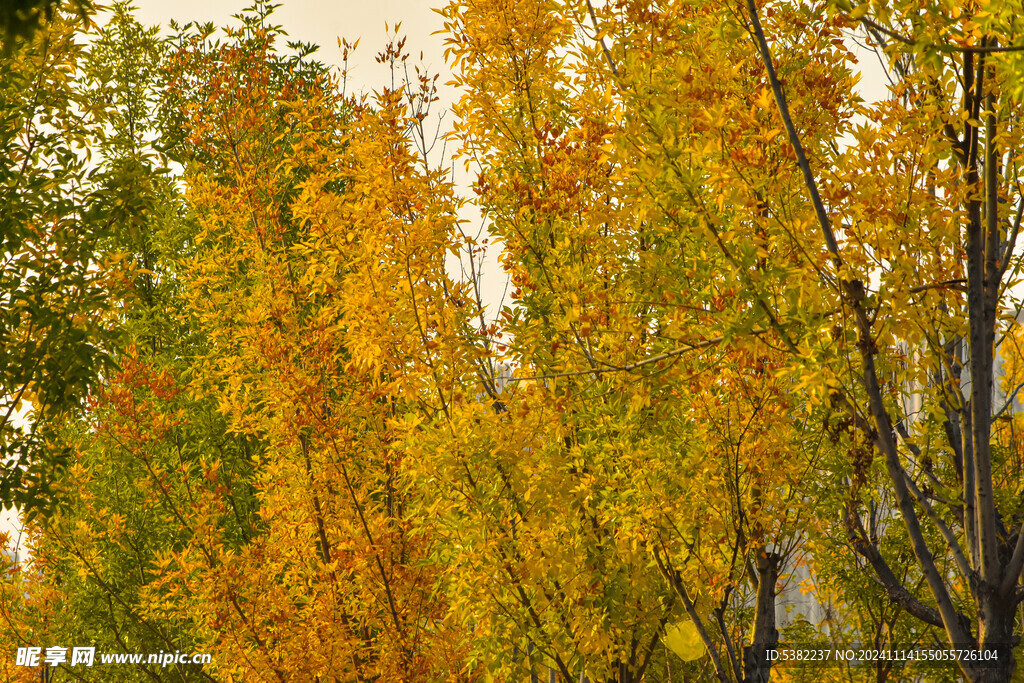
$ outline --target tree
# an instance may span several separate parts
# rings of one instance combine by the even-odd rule
[[[487,477],[467,470],[455,490],[472,490],[471,505],[508,498],[504,535],[513,538],[518,552],[547,569],[537,580],[555,582],[537,591],[538,613],[559,615],[551,605],[571,605],[564,623],[591,600],[606,610],[591,644],[566,625],[544,625],[525,616],[516,624],[543,651],[567,648],[561,659],[575,663],[578,654],[550,634],[563,629],[586,662],[586,675],[599,680],[635,681],[644,675],[669,620],[693,622],[720,680],[760,680],[769,674],[764,652],[779,640],[774,616],[777,583],[791,566],[810,513],[799,484],[819,468],[823,441],[814,434],[822,411],[788,395],[796,388],[791,379],[781,379],[780,333],[763,324],[736,324],[751,308],[741,297],[745,275],[701,227],[698,217],[676,206],[681,199],[714,203],[714,195],[700,185],[702,152],[693,152],[689,183],[670,197],[654,191],[667,168],[650,150],[666,140],[705,145],[699,109],[708,100],[749,105],[743,82],[731,73],[709,73],[705,80],[676,83],[677,73],[705,59],[733,64],[743,56],[738,46],[722,43],[700,53],[721,20],[709,10],[653,11],[639,3],[610,5],[603,10],[618,22],[614,37],[627,62],[611,61],[589,35],[595,16],[579,3],[513,2],[492,4],[452,3],[443,12],[464,95],[455,132],[481,174],[476,187],[514,288],[500,327],[484,331],[518,371],[511,394],[496,397],[507,410],[514,450],[528,443],[532,455],[504,465],[503,490],[484,492],[472,483]],[[572,542],[586,549],[585,559],[552,561],[548,549]],[[762,275],[768,268],[750,248],[743,267]],[[525,535],[533,524],[558,538]],[[523,509],[544,510],[538,521],[526,520]],[[590,585],[592,596],[576,597],[577,584]],[[622,589],[608,579],[618,574],[630,577]],[[534,501],[537,487],[559,495]],[[531,427],[546,411],[551,427]],[[554,658],[564,681],[575,675]],[[515,592],[494,613],[507,613]]]
[[[422,175],[405,137],[415,114],[406,112],[399,93],[382,94],[379,111],[343,98],[338,85],[301,45],[295,57],[278,53],[268,4],[249,9],[223,42],[212,40],[213,27],[185,27],[170,52],[121,5],[93,43],[83,78],[98,89],[96,100],[106,101],[102,180],[94,209],[116,225],[103,245],[117,268],[105,274],[117,306],[117,366],[92,393],[84,420],[64,420],[49,444],[74,452],[73,464],[54,484],[65,503],[34,526],[32,570],[12,573],[4,603],[8,638],[22,646],[28,636],[87,637],[101,651],[206,650],[215,656],[211,668],[141,668],[150,679],[187,680],[235,675],[280,678],[328,676],[333,680],[424,680],[436,675],[455,678],[465,664],[452,646],[421,539],[411,530],[397,473],[401,455],[389,443],[390,422],[419,397],[414,367],[405,365],[407,329],[393,338],[389,314],[408,309],[401,276],[413,283],[408,295],[437,297],[417,283],[421,272],[443,273],[443,242],[451,213],[442,177]],[[187,204],[160,171],[169,158],[183,164]],[[390,267],[380,299],[368,298],[361,285],[375,282]],[[379,327],[362,326],[364,311],[379,317]],[[273,319],[252,317],[273,302]],[[382,223],[381,198],[393,213]],[[367,307],[347,311],[359,296]],[[236,258],[222,262],[225,248]]]
[[[289,680],[299,677],[357,681],[459,679],[465,665],[444,616],[445,596],[433,585],[437,568],[428,560],[433,539],[418,534],[410,517],[410,492],[401,477],[407,456],[400,447],[403,426],[451,401],[451,388],[435,361],[450,315],[443,262],[455,211],[450,186],[441,174],[422,167],[407,136],[432,95],[430,82],[413,83],[408,91],[385,89],[370,103],[343,97],[341,84],[307,57],[313,50],[297,45],[298,58],[281,57],[274,46],[281,32],[268,21],[270,6],[258,5],[220,43],[206,26],[181,34],[170,70],[168,106],[175,114],[169,134],[186,163],[187,200],[198,228],[194,251],[178,261],[189,303],[183,312],[204,334],[208,344],[193,360],[192,390],[214,399],[231,435],[260,442],[264,450],[253,471],[261,532],[236,551],[221,543],[193,544],[175,556],[175,566],[163,579],[211,631],[223,674]],[[201,504],[212,518],[226,513],[215,490]],[[393,45],[382,59],[399,58]]]
[[[111,225],[88,208],[96,184],[88,163],[88,150],[97,144],[100,133],[97,112],[75,75],[83,52],[72,23],[60,16],[34,38],[3,58],[2,105],[0,171],[0,234],[2,241],[0,283],[0,458],[5,463],[0,479],[0,502],[8,509],[14,504],[31,516],[51,502],[50,482],[67,462],[68,453],[47,447],[55,426],[68,414],[76,414],[106,361],[103,272],[99,262],[99,243]]]
[[[60,0],[3,0],[0,4],[0,32],[2,32],[4,55],[10,57],[19,41],[31,41],[39,30],[53,20],[60,8]],[[88,22],[92,4],[86,0],[71,0],[66,7],[77,14],[83,22]]]
[[[524,287],[520,319],[554,317],[551,350],[570,345],[579,365],[546,369],[543,378],[665,368],[699,344],[718,344],[726,354],[742,339],[760,339],[785,351],[784,370],[805,406],[832,423],[848,419],[847,447],[853,464],[846,518],[851,539],[899,608],[946,632],[948,643],[997,660],[959,663],[971,680],[1005,680],[1013,669],[1014,626],[1024,552],[1011,463],[991,448],[995,418],[1013,406],[993,406],[994,346],[1007,329],[1007,314],[1018,308],[1010,287],[1015,269],[1017,108],[1012,78],[1015,27],[1008,15],[980,7],[960,7],[952,18],[937,6],[913,4],[893,9],[863,4],[848,17],[819,5],[690,4],[518,2],[488,10],[455,3],[446,12],[451,40],[471,93],[463,102],[463,140],[482,165],[481,194],[506,198],[492,215],[508,250],[535,268],[513,283]],[[689,327],[708,336],[660,348],[641,345],[664,330],[654,319],[625,338],[638,344],[626,359],[591,343],[596,301],[577,292],[586,278],[624,281],[632,263],[602,275],[601,248],[649,260],[645,210],[600,192],[614,172],[602,162],[621,159],[674,240],[659,285],[690,258],[696,262],[686,282],[696,306],[724,295],[730,303]],[[857,514],[873,496],[872,455],[884,463],[895,506],[927,589],[914,591],[901,583]],[[884,48],[894,80],[891,99],[869,106],[854,96],[854,59],[845,46],[846,31],[861,21]],[[601,102],[581,117],[595,137],[586,177],[561,162],[579,148],[558,140],[563,130],[584,127],[565,112],[565,102],[586,103],[588,95]],[[587,254],[586,272],[563,278],[564,263]],[[606,229],[591,236],[580,228],[599,209]],[[638,230],[624,233],[609,227],[623,213]],[[516,346],[535,343],[517,327]],[[925,405],[913,415],[907,397]],[[650,301],[636,294],[616,301]]]
[[[1024,554],[1018,484],[1010,474],[1013,465],[993,447],[998,416],[1012,409],[1012,396],[999,406],[994,388],[996,353],[1020,303],[1009,287],[1021,257],[1015,253],[1018,221],[1011,212],[1021,205],[1013,159],[1021,138],[1015,122],[1019,106],[1001,49],[1016,42],[1017,29],[1008,16],[967,5],[954,20],[936,7],[915,5],[874,12],[864,6],[850,13],[849,20],[862,22],[887,57],[896,79],[892,98],[865,111],[874,124],[854,129],[857,144],[833,159],[834,181],[817,180],[814,170],[827,160],[805,151],[802,132],[789,113],[790,98],[773,68],[771,49],[754,3],[747,3],[748,28],[762,58],[778,112],[804,178],[818,233],[814,238],[830,255],[817,286],[848,314],[843,330],[855,344],[835,355],[847,364],[846,385],[834,398],[849,407],[857,430],[884,460],[897,507],[935,607],[910,598],[858,522],[855,502],[848,513],[856,550],[867,559],[893,599],[917,617],[945,629],[950,646],[966,648],[991,661],[961,660],[963,675],[974,681],[1008,680],[1014,669],[1016,615],[1024,594],[1019,586]],[[897,399],[901,391],[920,395],[924,414],[918,421]],[[900,199],[879,205],[876,188],[899,187]],[[878,225],[902,225],[910,235],[880,233]],[[916,142],[908,164],[896,155],[910,139]],[[936,558],[951,557],[955,571],[944,572]],[[942,535],[944,548],[928,537],[929,530]],[[875,182],[853,184],[854,177],[866,174]],[[883,150],[877,141],[890,140],[895,145]]]
[[[945,629],[948,645],[981,654],[958,664],[970,681],[1007,680],[1014,668],[1015,620],[1022,594],[1019,585],[1024,549],[1013,466],[992,446],[998,417],[1013,406],[994,403],[995,354],[1019,305],[1011,287],[1019,261],[1015,151],[1019,143],[1012,53],[1018,30],[1007,15],[978,6],[958,6],[952,14],[926,2],[887,7],[862,4],[848,15],[828,12],[826,6],[710,6],[720,20],[722,39],[747,41],[746,73],[739,74],[754,102],[724,101],[705,118],[717,139],[696,175],[714,190],[711,207],[692,191],[694,138],[665,138],[647,104],[651,95],[620,79],[630,112],[649,124],[645,141],[657,160],[648,181],[653,192],[694,215],[733,265],[749,309],[738,324],[767,326],[777,332],[811,397],[849,419],[857,453],[880,456],[909,544],[927,586],[926,598],[900,583],[858,514],[870,494],[857,484],[872,457],[857,466],[847,516],[850,537],[894,602],[920,620]],[[859,103],[850,90],[852,57],[843,47],[844,30],[862,23],[885,56],[893,81],[890,98],[875,104]],[[631,73],[626,42],[603,49],[610,70]],[[621,36],[609,10],[597,33]],[[734,231],[728,218],[746,221],[754,234]],[[705,71],[732,71],[704,61]],[[907,397],[914,397],[922,408],[912,412]],[[756,258],[764,258],[763,268],[750,268]]]
[[[491,324],[475,284],[450,277],[445,256],[482,246],[461,233],[450,175],[428,164],[425,122],[436,93],[427,74],[409,78],[401,40],[378,55],[398,76],[370,100],[354,100],[302,43],[283,51],[269,4],[256,4],[219,38],[213,26],[185,26],[167,47],[132,21],[124,5],[83,56],[81,85],[38,71],[61,125],[97,145],[95,171],[20,112],[36,112],[11,88],[11,178],[32,191],[8,194],[17,240],[9,251],[10,347],[49,373],[8,372],[11,404],[35,390],[37,432],[9,434],[36,449],[9,486],[52,477],[52,513],[34,523],[38,576],[8,572],[3,604],[7,635],[68,634],[80,623],[97,643],[128,650],[186,645],[213,652],[213,668],[142,673],[176,680],[206,677],[382,681],[525,679],[622,683],[683,676],[747,682],[803,675],[773,666],[766,651],[812,628],[800,623],[781,633],[774,614],[779,592],[800,564],[812,565],[821,598],[853,611],[841,633],[895,645],[903,637],[973,652],[954,665],[971,681],[1010,680],[1024,551],[1016,393],[1021,389],[1017,238],[1019,227],[1016,19],[999,7],[696,2],[510,0],[486,5],[458,0],[442,10],[463,96],[453,134],[480,174],[474,187],[510,279],[512,300]],[[879,48],[893,79],[890,99],[866,104],[855,96],[856,66],[845,41],[861,28]],[[79,226],[94,241],[57,255],[45,251]],[[113,305],[94,323],[81,314],[105,294]],[[161,171],[173,161],[184,169],[176,180]],[[875,679],[914,674],[874,668]],[[100,351],[98,328],[114,330]],[[117,363],[97,374],[104,352]]]
[[[91,42],[80,52],[74,81],[93,118],[91,192],[77,209],[87,220],[105,227],[90,246],[103,266],[94,275],[109,304],[105,345],[114,362],[90,389],[80,413],[57,416],[42,448],[70,454],[68,467],[55,474],[47,514],[27,521],[32,563],[9,569],[4,578],[2,639],[8,651],[27,646],[94,646],[99,653],[199,651],[208,634],[191,614],[164,607],[173,597],[160,583],[169,554],[196,541],[196,528],[224,538],[229,547],[239,547],[252,533],[254,500],[251,483],[252,442],[224,437],[225,426],[211,399],[189,395],[179,383],[187,361],[203,343],[194,327],[173,314],[182,307],[180,284],[172,265],[191,238],[181,194],[166,173],[167,159],[153,147],[159,86],[165,51],[156,29],[139,26],[126,3],[117,3],[109,22],[89,35]],[[97,658],[97,669],[69,668],[83,680],[212,680],[211,673],[195,666],[104,667]],[[194,492],[215,487],[209,470],[218,472],[217,488],[236,514],[229,518],[201,519]]]

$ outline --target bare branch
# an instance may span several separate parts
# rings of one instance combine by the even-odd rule
[[[909,489],[936,526],[946,541],[961,573],[964,578],[970,580],[974,574],[955,536],[944,521],[940,518],[931,505],[927,497],[919,488],[907,472],[903,470],[904,478]]]
[[[985,45],[975,46],[957,45],[949,43],[924,43],[918,39],[903,35],[866,17],[862,17],[858,21],[883,34],[903,44],[916,47],[921,45],[935,49],[941,52],[981,54],[1015,52],[1024,52],[1024,46],[1007,46]]]
[[[1024,388],[1024,381],[1015,387],[1004,403],[992,416],[992,421],[998,418],[1011,407],[1021,389]]]
[[[855,551],[867,560],[891,600],[912,615],[924,622],[942,628],[944,623],[938,610],[923,603],[913,596],[893,572],[874,544],[868,541],[859,517],[854,513],[852,506],[847,507],[846,523],[850,541]]]
[[[600,32],[600,28],[596,16],[591,0],[587,0],[587,7],[597,35],[597,39],[613,74],[618,79],[619,73],[610,51],[607,47],[603,37]]]
[[[602,374],[614,372],[630,372],[648,365],[677,357],[687,352],[715,346],[729,338],[724,335],[696,343],[690,344],[627,365],[617,366],[601,361],[592,361],[608,367],[533,376],[508,379],[509,383],[533,380],[542,380],[595,374]],[[769,331],[762,329],[755,329],[749,333],[754,336],[761,336]]]

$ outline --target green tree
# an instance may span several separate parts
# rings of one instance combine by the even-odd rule
[[[213,652],[212,667],[124,670],[124,679],[193,680],[209,677],[344,680],[457,680],[466,666],[427,557],[431,541],[412,527],[397,422],[437,398],[423,387],[435,341],[414,337],[419,312],[435,331],[447,315],[444,261],[455,213],[444,173],[423,169],[407,138],[411,127],[421,123],[401,92],[385,90],[372,106],[343,97],[340,85],[297,44],[294,57],[280,49],[281,31],[269,22],[273,6],[261,3],[239,15],[240,25],[217,37],[212,26],[184,26],[166,53],[121,5],[94,43],[92,81],[109,106],[98,208],[117,218],[105,248],[118,266],[109,284],[117,296],[117,367],[91,396],[85,422],[66,421],[60,435],[77,455],[58,487],[69,503],[35,526],[37,579],[27,578],[8,594],[23,607],[12,631],[69,636],[75,625],[101,649],[144,652],[179,648]],[[184,166],[179,185],[158,171],[170,160]],[[411,96],[414,108],[434,97],[429,82]],[[124,66],[144,58],[147,69]],[[162,100],[153,117],[153,92]]]
[[[158,583],[162,557],[190,541],[196,529],[183,523],[194,489],[210,485],[198,463],[214,455],[232,489],[227,494],[237,514],[230,520],[219,520],[218,530],[236,546],[252,533],[250,514],[255,503],[246,482],[255,445],[224,438],[225,427],[209,401],[195,400],[179,385],[179,378],[200,340],[174,313],[182,304],[171,258],[181,254],[190,237],[180,193],[166,172],[167,161],[153,146],[156,104],[166,49],[155,28],[145,29],[134,20],[128,3],[117,3],[107,24],[88,35],[91,43],[79,52],[73,77],[80,107],[89,106],[92,160],[88,194],[78,198],[77,212],[87,224],[103,225],[90,246],[97,262],[96,283],[110,304],[105,342],[114,363],[91,388],[81,412],[63,414],[54,419],[44,449],[70,453],[69,466],[54,475],[49,514],[29,522],[33,558],[29,569],[17,568],[5,579],[5,646],[75,645],[96,647],[98,652],[196,651],[205,631],[186,614],[160,611],[168,596]],[[138,667],[105,667],[77,672],[89,680],[213,680],[199,666],[165,667],[143,663]]]
[[[53,20],[60,10],[60,0],[1,0],[0,5],[0,33],[2,33],[2,43],[5,56],[10,56],[20,42],[32,40],[40,29]],[[64,10],[77,13],[81,21],[88,23],[93,4],[88,0],[70,0]]]
[[[54,428],[66,415],[76,414],[107,359],[102,343],[107,323],[103,269],[97,254],[111,223],[89,209],[96,181],[87,157],[99,145],[101,123],[93,102],[77,80],[83,51],[73,24],[59,16],[33,39],[1,58],[3,74],[0,84],[0,258],[0,458],[5,463],[0,478],[0,501],[6,507],[16,505],[32,516],[51,499],[50,481],[66,462],[68,453],[48,446]]]

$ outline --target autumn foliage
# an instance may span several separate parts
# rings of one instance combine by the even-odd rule
[[[1020,26],[1012,12],[993,3],[558,2],[550,0],[453,1],[439,10],[459,98],[448,140],[475,180],[463,198],[446,163],[430,152],[437,80],[415,68],[398,36],[376,58],[392,68],[393,82],[363,96],[273,23],[273,6],[257,2],[229,28],[190,24],[163,40],[120,3],[86,46],[47,51],[75,30],[58,20],[4,59],[13,73],[48,86],[55,120],[88,144],[94,168],[30,125],[25,101],[0,100],[14,164],[0,165],[14,236],[5,247],[5,417],[0,432],[11,454],[2,499],[29,507],[30,562],[0,564],[0,676],[15,682],[39,677],[10,661],[18,647],[89,644],[104,652],[210,652],[211,664],[67,668],[83,680],[537,681],[635,683],[640,681],[1011,680],[1016,667],[1024,544],[1021,492],[1019,277]],[[827,669],[776,661],[771,652],[790,647],[990,652],[989,661],[834,664]],[[890,77],[889,95],[875,103],[860,99],[854,40],[868,40]],[[507,277],[507,299],[484,301],[481,277]],[[483,212],[486,232],[475,237],[460,216],[470,202]],[[484,248],[500,249],[500,273],[480,273]],[[37,368],[67,367],[63,386]],[[66,57],[49,82],[39,66]],[[56,188],[74,188],[78,204],[55,197]],[[25,428],[8,419],[25,405]]]

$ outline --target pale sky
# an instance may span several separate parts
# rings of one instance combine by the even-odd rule
[[[443,35],[430,35],[444,26],[440,16],[431,10],[431,2],[424,0],[280,0],[281,4],[272,17],[293,39],[321,46],[319,57],[324,63],[341,66],[341,54],[337,46],[337,38],[344,38],[351,42],[362,39],[359,48],[350,60],[351,75],[356,89],[369,89],[384,82],[388,69],[375,63],[374,57],[387,42],[386,23],[393,28],[396,22],[401,22],[401,32],[409,37],[406,48],[415,59],[422,50],[425,64],[432,70],[442,73],[441,82],[451,77],[443,61]],[[165,0],[135,0],[138,20],[145,25],[159,24],[166,27],[172,18],[181,23],[188,21],[212,21],[217,25],[232,24],[230,17],[252,4],[252,0],[180,0],[172,3]]]

